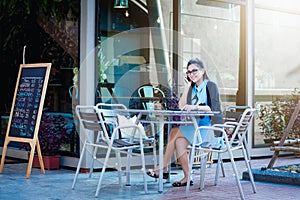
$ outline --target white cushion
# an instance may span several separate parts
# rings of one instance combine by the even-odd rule
[[[130,118],[126,118],[125,116],[121,115],[117,115],[117,119],[118,119],[119,126],[125,126],[134,125],[137,118],[138,117],[134,116]],[[147,139],[148,137],[146,135],[145,130],[142,124],[140,122],[137,126],[141,128],[141,132],[139,131],[136,132],[135,137],[135,138],[139,138],[141,137]],[[132,129],[134,128],[124,128],[126,129],[121,129],[121,132],[122,138],[130,138],[132,133]]]

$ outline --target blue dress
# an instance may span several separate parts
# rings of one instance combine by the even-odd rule
[[[195,85],[192,90],[192,101],[194,105],[208,105],[207,102],[207,94],[206,87],[208,80],[204,80],[198,87]],[[189,142],[192,143],[195,129],[194,125],[190,125],[180,125],[180,127],[179,127],[182,133]],[[209,126],[211,125],[211,121],[209,116],[205,116],[197,119],[198,122],[198,126]],[[202,131],[201,134],[202,141],[204,141],[206,137],[207,133],[207,131]],[[195,100],[196,98],[196,102]]]

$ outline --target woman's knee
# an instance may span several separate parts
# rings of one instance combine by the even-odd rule
[[[180,137],[176,139],[175,143],[176,147],[185,148],[186,149],[189,143],[184,137]]]
[[[189,143],[185,138],[177,138],[175,141],[175,147],[179,157],[182,155],[186,154],[187,150],[187,145],[188,147]]]

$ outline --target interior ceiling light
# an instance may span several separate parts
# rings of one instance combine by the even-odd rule
[[[125,12],[125,17],[129,17],[129,13],[127,9]]]
[[[114,7],[115,8],[128,8],[129,7],[128,4],[128,0],[115,0]]]

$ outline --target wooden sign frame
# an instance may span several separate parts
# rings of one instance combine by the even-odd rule
[[[2,173],[5,161],[5,158],[8,144],[13,141],[18,142],[29,143],[31,150],[26,174],[26,178],[30,178],[35,149],[36,146],[37,152],[42,173],[45,173],[43,160],[42,157],[40,145],[38,139],[38,135],[39,129],[44,103],[51,67],[51,63],[37,63],[35,64],[21,64],[19,70],[14,96],[11,109],[9,121],[8,122],[5,140],[3,148],[0,169],[0,173]]]

